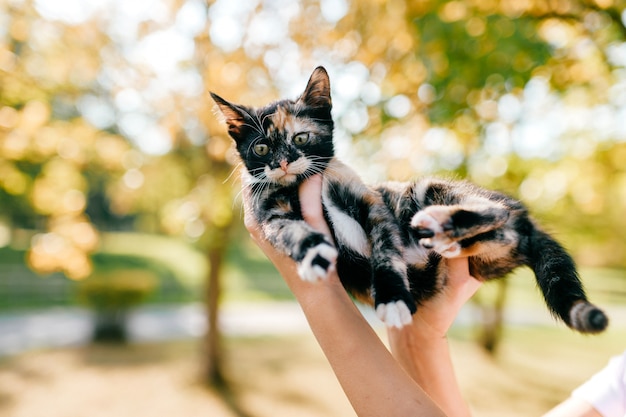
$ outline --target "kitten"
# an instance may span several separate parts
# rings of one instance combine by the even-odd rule
[[[345,288],[358,298],[373,300],[379,317],[389,326],[401,327],[411,322],[411,316],[417,308],[409,289],[406,264],[403,260],[400,233],[396,220],[383,201],[380,194],[363,183],[355,172],[334,157],[332,107],[329,76],[323,67],[319,67],[312,74],[304,92],[297,100],[282,100],[257,109],[230,103],[215,94],[210,93],[225,118],[229,134],[235,141],[237,150],[248,171],[244,186],[249,187],[253,216],[273,246],[296,261],[301,278],[310,282],[325,278],[335,266]],[[323,173],[322,202],[325,216],[331,230],[334,243],[325,235],[313,229],[303,220],[298,195],[298,186],[307,178],[318,173]]]
[[[272,245],[295,260],[301,277],[310,281],[325,278],[335,265],[344,287],[358,299],[373,302],[380,318],[389,326],[401,327],[409,323],[418,305],[434,295],[446,284],[446,265],[442,258],[469,256],[470,272],[479,279],[488,280],[504,276],[518,266],[527,265],[532,267],[549,309],[572,328],[585,333],[601,332],[609,322],[603,312],[588,302],[571,258],[556,241],[537,227],[522,204],[504,195],[483,189],[466,182],[423,179],[408,183],[387,183],[374,187],[366,186],[352,170],[335,158],[332,140],[333,123],[331,112],[330,82],[325,70],[320,66],[313,73],[304,92],[296,101],[282,100],[258,109],[232,104],[211,92],[213,98],[224,116],[230,136],[235,140],[238,152],[248,171],[245,186],[250,188],[253,215]],[[335,245],[324,235],[314,230],[303,221],[298,198],[298,185],[315,173],[323,173],[322,201],[325,217],[331,230]]]

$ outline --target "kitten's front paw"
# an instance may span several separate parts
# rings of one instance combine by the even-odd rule
[[[401,328],[404,326],[409,325],[412,321],[412,315],[410,310],[404,301],[400,300],[384,304],[379,304],[376,308],[376,313],[380,320],[384,322],[386,326],[390,327]]]
[[[298,272],[301,278],[306,281],[313,282],[321,279],[325,279],[335,266],[336,259],[338,254],[336,249],[332,246],[326,243],[321,243],[308,250],[305,256],[298,264]]]

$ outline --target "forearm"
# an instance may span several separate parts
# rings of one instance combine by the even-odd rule
[[[359,417],[402,416],[445,416],[419,385],[402,369],[364,318],[342,287],[335,273],[328,280],[312,283],[302,281],[297,274],[292,263],[275,262],[284,278],[299,302],[313,332],[336,375],[345,393]]]
[[[455,374],[446,335],[461,308],[480,286],[481,282],[469,275],[469,265],[466,258],[447,259],[446,263],[448,280],[446,284],[436,296],[420,304],[411,324],[401,329],[389,329],[389,340],[392,352],[399,362],[419,385],[424,387],[426,391],[449,416],[470,416],[469,408],[463,398]]]
[[[414,328],[417,324],[415,323],[402,329],[389,329],[389,341],[392,352],[396,359],[417,383],[425,389],[427,393],[443,410],[447,416],[454,417],[460,416],[464,417],[472,415],[462,395],[457,381],[451,357],[447,338],[443,337],[428,339],[421,338],[419,330]]]

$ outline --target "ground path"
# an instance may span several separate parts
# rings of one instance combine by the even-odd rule
[[[33,349],[82,345],[88,343],[93,327],[93,315],[88,309],[66,307],[15,313],[7,313],[0,315],[0,356],[6,356]],[[222,328],[226,334],[236,336],[274,334],[290,334],[309,331],[306,319],[296,302],[264,302],[244,304],[227,304],[222,308],[221,317]],[[141,342],[197,338],[201,336],[206,329],[204,306],[200,303],[194,304],[157,306],[144,306],[135,310],[131,315],[129,322],[129,331],[131,342]],[[506,319],[508,323],[523,324],[548,324],[554,321],[542,308],[523,311],[515,311],[507,310]],[[626,327],[626,306],[607,309],[613,326]],[[477,319],[477,310],[468,304],[458,317],[460,322],[470,322]],[[362,312],[371,324],[376,327],[383,327],[370,307],[362,307]]]

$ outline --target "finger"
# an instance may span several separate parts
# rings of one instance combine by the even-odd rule
[[[330,236],[331,234],[323,214],[322,201],[322,190],[323,180],[321,175],[317,174],[309,178],[300,185],[299,192],[299,197],[301,205],[302,214],[306,222],[310,224],[315,229]]]
[[[258,225],[252,211],[251,205],[249,201],[249,197],[244,190],[243,197],[244,223],[247,230],[251,233],[257,229],[258,229]]]
[[[451,258],[446,260],[447,264],[448,274],[449,280],[449,284],[453,284],[464,281],[468,277],[470,276],[469,269],[469,265],[468,258],[464,257],[458,258]]]
[[[468,258],[464,257],[465,258],[455,258],[446,260],[448,269],[448,279],[447,286],[452,297],[458,300],[458,302],[463,303],[469,299],[481,286],[482,282],[470,275]]]
[[[249,232],[252,239],[258,242],[262,240],[263,233],[254,216],[251,201],[250,187],[248,184],[248,177],[244,174],[241,179],[242,185],[242,195],[244,215],[244,225]]]
[[[322,176],[318,174],[307,179],[300,185],[299,192],[299,198],[301,203],[303,216],[308,220],[314,221],[318,220],[322,213],[321,197],[322,189]]]

